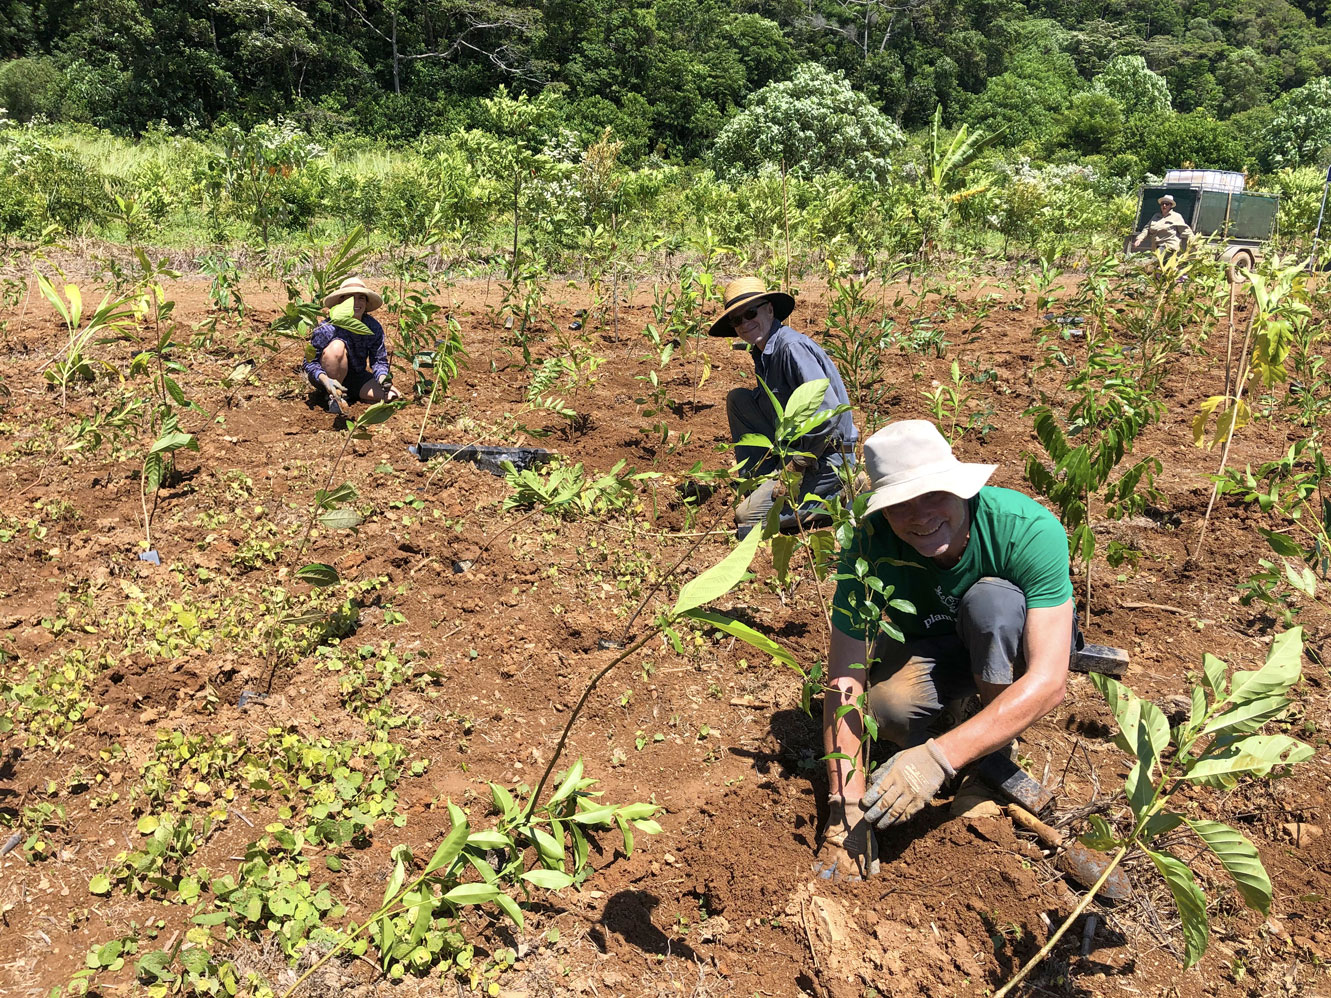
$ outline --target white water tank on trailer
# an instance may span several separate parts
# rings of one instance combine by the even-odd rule
[[[1243,172],[1211,170],[1171,170],[1166,173],[1164,180],[1165,186],[1173,186],[1194,188],[1225,193],[1244,193],[1246,176]]]

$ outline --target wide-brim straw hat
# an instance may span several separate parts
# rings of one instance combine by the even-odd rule
[[[866,514],[936,491],[948,492],[965,499],[975,496],[992,475],[998,465],[968,463],[958,460],[944,437],[932,422],[925,420],[903,420],[888,424],[868,438],[864,445],[865,459],[872,489],[867,505]]]
[[[730,320],[736,312],[766,300],[771,302],[776,320],[781,321],[790,316],[795,304],[793,297],[783,292],[769,290],[759,278],[739,278],[730,282],[724,289],[724,309],[714,321],[708,332],[708,336],[729,336],[735,334]]]
[[[367,297],[366,314],[373,312],[383,305],[383,299],[381,295],[367,287],[360,277],[347,277],[336,290],[326,296],[323,303],[326,308],[330,308],[346,298],[359,294],[363,294]]]
[[[1166,202],[1173,204],[1178,204],[1174,196],[1170,194],[1164,194],[1156,200],[1158,204],[1162,204]]]

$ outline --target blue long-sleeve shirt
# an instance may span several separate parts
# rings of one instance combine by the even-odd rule
[[[750,347],[757,375],[785,407],[796,388],[809,381],[825,378],[829,381],[820,410],[849,404],[848,395],[836,366],[824,350],[807,336],[781,324],[771,335],[760,352],[756,347]],[[818,454],[828,445],[850,452],[859,437],[850,411],[846,411],[823,424],[801,441],[802,448]],[[762,413],[775,424],[775,412],[760,386],[756,397]],[[836,465],[841,463],[839,456],[827,455]]]
[[[346,345],[350,370],[361,371],[369,370],[376,378],[389,375],[389,365],[384,332],[380,323],[372,315],[364,315],[361,321],[371,330],[372,336],[354,334],[338,328],[330,321],[324,321],[311,332],[311,343],[314,349],[314,358],[306,362],[304,369],[311,383],[317,385],[319,377],[326,372],[319,361],[323,351],[334,339],[341,339]]]

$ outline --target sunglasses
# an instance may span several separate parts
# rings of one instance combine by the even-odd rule
[[[745,322],[752,321],[758,315],[763,303],[759,305],[751,307],[742,312],[737,313],[731,318],[731,326],[737,326]]]

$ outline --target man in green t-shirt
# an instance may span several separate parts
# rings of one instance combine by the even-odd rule
[[[816,869],[821,878],[860,877],[876,870],[875,829],[902,822],[921,810],[960,768],[1006,745],[1063,699],[1075,630],[1067,534],[1055,516],[1023,493],[984,485],[997,466],[961,463],[932,422],[910,419],[889,424],[865,441],[865,456],[872,487],[866,514],[841,557],[824,704],[824,746],[829,758],[829,821]],[[877,736],[901,747],[866,783],[861,757],[863,719],[854,705],[868,685],[867,708],[877,726]],[[978,714],[933,738],[928,733],[947,703],[978,691],[982,706]]]

